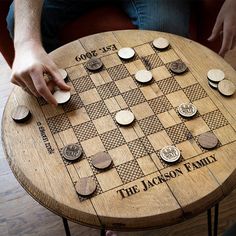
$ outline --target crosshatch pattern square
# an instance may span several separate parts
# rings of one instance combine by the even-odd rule
[[[149,101],[148,102],[150,106],[155,114],[163,113],[164,112],[172,109],[172,106],[168,99],[164,96],[160,96],[160,97],[153,99]]]
[[[76,135],[77,139],[81,142],[82,141],[86,141],[84,140],[90,139],[98,135],[97,131],[94,125],[91,121],[88,121],[88,122],[81,124],[78,125],[73,127],[75,135]]]
[[[52,133],[55,134],[62,131],[69,129],[72,127],[70,122],[68,118],[65,114],[63,114],[47,119],[47,122]]]
[[[144,176],[144,175],[136,160],[131,160],[133,161],[127,162],[116,167],[118,173],[123,183],[125,184],[140,178]]]
[[[175,78],[171,77],[172,78],[168,78],[157,82],[158,87],[159,87],[164,94],[167,94],[180,90],[181,88],[177,81],[176,82]]]
[[[48,104],[46,100],[42,97],[38,97],[36,98],[39,105],[42,106]]]
[[[86,106],[86,110],[90,118],[90,119],[94,120],[99,118],[101,117],[109,114],[109,112],[104,102],[103,101],[99,101],[99,102],[94,103]]]
[[[147,70],[151,70],[155,68],[163,65],[163,63],[159,56],[156,54],[151,54],[153,55],[149,55],[141,58],[141,60],[145,66]]]
[[[129,107],[134,106],[140,103],[142,103],[146,101],[145,98],[142,93],[139,89],[134,89],[129,91],[128,91],[122,94],[123,97],[125,101]]]
[[[109,131],[105,133],[100,135],[100,137],[104,146],[107,151],[123,145],[127,143],[126,142],[121,133],[118,129],[114,129],[116,130]]]
[[[112,80],[116,80],[114,81],[125,78],[129,76],[129,73],[125,66],[122,64],[120,65],[118,65],[107,69],[107,71],[112,79]]]
[[[163,126],[158,118],[154,115],[155,116],[151,116],[139,121],[139,124],[141,128],[145,135],[148,135],[159,132],[159,131],[163,130]]]
[[[141,136],[140,140],[143,144],[148,154],[154,153],[155,150],[154,149],[150,142],[146,136],[142,137]]]
[[[225,126],[229,124],[225,117],[223,115],[219,110],[214,110],[216,111],[213,111],[202,116],[203,119],[211,130],[214,130],[219,128],[223,126]]]
[[[93,82],[89,76],[84,76],[82,77],[81,77],[77,79],[72,81],[73,84],[75,89],[78,93],[81,93],[89,90],[94,88],[95,86]]]
[[[118,89],[115,83],[113,82],[109,82],[111,83],[107,83],[98,87],[97,86],[97,90],[102,99],[107,99],[120,94]]]
[[[191,137],[192,137],[191,133],[190,132],[187,128],[184,123],[180,123],[182,124],[178,124],[173,126],[166,129],[166,131],[168,135],[174,144],[178,144],[179,143],[187,140]]]
[[[207,97],[207,93],[205,91],[201,86],[201,85],[197,83],[197,84],[192,85],[185,88],[183,90],[187,97],[188,97],[190,101],[195,101],[201,99],[205,97]]]
[[[73,94],[75,95],[71,95],[71,97],[69,101],[65,104],[62,105],[64,111],[66,112],[70,112],[78,109],[83,107],[83,104],[79,96],[77,95],[79,94]]]
[[[135,159],[142,157],[146,155],[147,155],[147,153],[144,146],[143,146],[142,142],[138,139],[133,141],[132,141],[127,144],[131,152]]]

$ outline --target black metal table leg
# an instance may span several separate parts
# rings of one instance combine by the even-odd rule
[[[102,228],[101,231],[101,236],[106,236],[106,232],[105,228]]]
[[[219,204],[218,202],[215,206],[214,222],[214,236],[217,236],[218,232],[218,223],[219,209]]]
[[[212,236],[212,221],[211,217],[212,219],[211,214],[211,208],[207,210],[207,214],[208,224],[208,236]]]
[[[212,220],[211,209],[209,209],[207,210],[208,222],[208,236],[212,236],[212,232],[213,232],[213,236],[217,236],[218,232],[218,224],[219,208],[219,203],[217,203],[214,207],[214,225],[212,230]]]
[[[66,235],[67,236],[71,236],[69,227],[68,222],[66,218],[62,217],[64,227]]]

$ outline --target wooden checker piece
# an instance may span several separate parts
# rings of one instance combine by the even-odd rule
[[[197,108],[194,104],[190,103],[183,103],[178,107],[178,111],[180,115],[186,118],[189,118],[194,116],[197,112]]]
[[[137,72],[136,71],[135,78],[136,80],[141,83],[148,83],[152,80],[153,76],[151,72],[147,70],[141,70]]]
[[[14,121],[18,123],[23,123],[27,121],[31,118],[31,113],[29,109],[26,106],[20,105],[16,107],[12,112],[11,116]]]
[[[64,81],[65,80],[66,80],[68,76],[67,71],[64,69],[59,69],[59,73],[60,73]]]
[[[161,50],[163,50],[169,47],[170,44],[168,40],[164,38],[160,37],[158,38],[153,41],[153,45],[156,49]]]
[[[128,60],[133,58],[135,54],[135,52],[132,48],[126,47],[125,48],[121,48],[118,52],[119,57],[124,60]]]
[[[162,148],[160,152],[160,155],[163,161],[164,160],[165,162],[172,163],[178,161],[180,157],[180,153],[179,149],[174,146],[167,146],[163,148]]]
[[[132,112],[128,110],[124,110],[117,112],[117,113],[115,117],[116,120],[118,124],[122,125],[124,126],[129,125],[133,122],[135,118]]]
[[[208,80],[208,83],[210,87],[214,89],[218,89],[218,83],[210,82],[212,81]]]
[[[220,82],[219,81],[218,88],[219,91],[222,95],[227,96],[231,96],[235,93],[236,89],[236,87],[234,83],[229,80],[225,79],[223,80]]]
[[[201,146],[202,147],[206,149],[212,149],[216,147],[217,147],[218,143],[218,139],[217,138],[213,133],[209,132],[202,134],[198,137],[198,141]]]
[[[98,58],[92,57],[94,58],[92,58],[86,62],[86,68],[91,71],[96,71],[100,70],[103,66],[103,65],[102,61]]]
[[[68,161],[75,161],[79,159],[82,155],[82,150],[78,144],[68,144],[70,145],[65,146],[62,151],[62,154],[64,158]]]
[[[181,74],[185,73],[188,68],[187,67],[184,62],[180,61],[182,60],[178,60],[173,62],[170,64],[170,69],[173,73],[177,74]]]
[[[206,72],[221,65],[232,82],[236,83],[236,72],[222,59],[199,44],[187,39],[170,34],[137,30],[110,32],[92,35],[68,44],[52,52],[50,56],[57,65],[67,71],[72,83],[71,100],[62,106],[53,107],[40,99],[32,97],[16,86],[6,104],[2,122],[2,136],[6,157],[16,177],[28,192],[39,202],[55,213],[76,222],[96,228],[104,227],[108,229],[127,231],[148,229],[172,225],[189,216],[195,216],[209,208],[232,191],[236,185],[236,134],[235,130],[236,116],[235,97],[227,98],[214,93],[208,85]],[[19,125],[12,121],[11,114],[17,104],[26,105],[35,117],[26,125]],[[88,73],[85,63],[90,54],[84,52],[96,52],[104,65],[103,70],[98,73]],[[183,119],[178,113],[177,109],[180,104],[192,102],[200,111],[194,119]],[[208,150],[201,147],[198,140],[202,133],[213,132],[219,141],[218,148]],[[106,171],[95,168],[91,161],[94,156],[101,152],[109,154],[113,162]],[[171,76],[170,63],[178,59],[189,64],[189,73],[178,76]],[[118,48],[126,46],[133,48],[139,60],[122,61],[117,54]],[[136,72],[149,67],[153,75],[153,83],[141,84],[135,80]],[[168,38],[172,49],[160,53],[151,45],[154,39],[159,37]],[[73,149],[66,152],[69,157],[67,161],[63,156],[63,149],[69,144],[78,144],[84,154],[77,159],[77,152]],[[116,122],[116,113],[125,110],[131,111],[131,115],[121,119],[121,125]],[[164,151],[163,160],[160,155],[160,149],[169,146],[177,147],[181,154],[180,159],[171,148]],[[86,179],[80,184],[81,178],[89,176],[90,180]]]
[[[69,101],[71,97],[70,91],[64,91],[57,88],[54,89],[56,90],[53,94],[53,95],[56,100],[58,104],[63,104]]]
[[[91,195],[95,192],[97,187],[95,181],[90,177],[83,177],[85,178],[81,178],[76,182],[75,187],[77,192],[80,196],[87,197]]]
[[[91,161],[94,167],[98,169],[102,170],[106,169],[111,166],[112,162],[112,160],[109,154],[105,152],[100,152],[96,154],[91,158]]]
[[[208,71],[207,76],[210,81],[214,83],[218,83],[224,79],[225,79],[225,75],[223,71],[219,69],[212,69]]]

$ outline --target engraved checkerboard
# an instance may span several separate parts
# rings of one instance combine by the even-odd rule
[[[231,182],[235,172],[236,161],[234,154],[236,150],[235,144],[236,138],[234,113],[235,97],[227,99],[222,97],[207,86],[206,71],[212,67],[219,67],[231,76],[236,74],[228,65],[208,50],[192,42],[172,35],[164,34],[169,40],[171,45],[167,50],[159,51],[152,46],[152,41],[162,34],[153,32],[129,31],[128,42],[125,35],[122,31],[91,36],[72,43],[54,52],[53,57],[59,66],[65,68],[68,73],[68,82],[72,88],[72,97],[68,103],[57,108],[53,108],[42,99],[33,100],[18,90],[13,93],[7,107],[14,105],[14,94],[20,94],[20,103],[27,103],[35,117],[26,127],[34,134],[34,140],[46,154],[35,162],[35,169],[42,169],[47,173],[45,182],[51,183],[51,178],[55,179],[56,190],[48,195],[56,201],[74,209],[70,214],[62,208],[59,213],[72,219],[93,226],[105,225],[110,228],[137,229],[164,225],[175,222],[187,214],[195,214],[209,207],[209,202],[214,202],[232,189],[227,182],[229,178]],[[78,197],[74,187],[79,178],[90,176],[93,178],[97,186],[96,192],[88,198]],[[105,171],[96,170],[92,165],[91,157],[101,150],[109,153],[113,161],[112,167]],[[160,150],[167,145],[173,145],[181,149],[181,157],[177,164],[168,164],[160,159]],[[62,148],[71,143],[78,143],[84,152],[80,161],[71,163],[63,159]],[[205,150],[198,144],[198,136],[206,132],[213,132],[219,140],[217,149],[210,151]],[[129,126],[123,127],[115,122],[115,113],[123,109],[129,109],[135,116],[135,122]],[[184,102],[191,102],[199,109],[194,118],[186,119],[178,114],[177,107]],[[102,70],[95,72],[91,72],[86,69],[85,64],[91,54],[96,54],[104,64]],[[145,68],[153,73],[153,81],[147,85],[136,82],[133,75],[138,71]],[[188,71],[181,75],[175,75],[169,69],[171,61],[183,60],[188,67]],[[118,48],[129,46],[135,50],[135,57],[127,61],[120,59],[117,53]],[[199,48],[208,56],[215,60],[200,59]],[[39,154],[29,148],[35,157]],[[11,124],[23,130],[26,126],[18,126]],[[55,208],[44,203],[48,208]],[[48,154],[51,146],[52,154]],[[4,137],[9,133],[5,130]],[[68,190],[67,195],[62,189]],[[81,212],[77,216],[74,212]],[[27,151],[24,152],[27,160]],[[158,219],[159,214],[164,216]],[[38,192],[38,188],[32,190]],[[54,177],[49,174],[55,173]],[[47,197],[42,193],[43,198]]]

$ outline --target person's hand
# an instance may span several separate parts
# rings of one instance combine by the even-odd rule
[[[51,92],[56,85],[63,90],[70,90],[70,88],[64,81],[58,70],[57,66],[55,64],[50,58],[43,48],[39,45],[32,43],[27,43],[19,46],[16,50],[16,54],[12,69],[11,82],[37,97],[41,96],[48,102],[53,105],[57,105],[57,103]],[[44,78],[44,73],[46,73],[51,77],[51,81],[47,83]]]
[[[216,20],[216,22],[211,35],[208,40],[213,41],[217,38],[222,34],[223,34],[223,40],[221,48],[219,52],[220,55],[223,56],[225,55],[227,51],[233,49],[236,43],[236,1],[234,0],[225,0],[225,1],[220,11]]]

